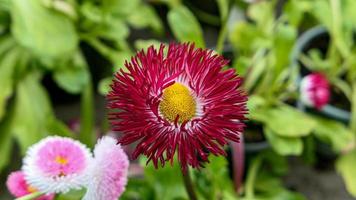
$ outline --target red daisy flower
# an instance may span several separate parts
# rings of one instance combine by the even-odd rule
[[[177,151],[179,163],[184,171],[189,165],[195,168],[200,168],[203,162],[208,162],[209,152],[215,155],[226,155],[223,146],[227,144],[228,140],[239,142],[239,134],[243,132],[245,116],[247,112],[246,106],[247,96],[239,88],[243,80],[236,75],[234,69],[222,70],[229,63],[221,56],[217,55],[211,50],[196,49],[193,44],[169,44],[167,52],[163,43],[158,50],[152,46],[148,48],[147,52],[141,51],[128,62],[124,63],[129,72],[121,70],[115,74],[115,78],[111,86],[112,90],[108,93],[108,107],[114,109],[109,115],[109,119],[114,130],[122,133],[119,143],[126,145],[137,141],[137,145],[132,158],[136,158],[141,154],[148,156],[148,163],[151,159],[157,169],[159,161],[163,167],[166,161],[173,161],[175,152]]]

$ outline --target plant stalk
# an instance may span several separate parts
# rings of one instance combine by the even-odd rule
[[[80,129],[80,133],[79,137],[80,141],[91,147],[93,146],[94,142],[94,102],[93,87],[91,77],[90,77],[87,84],[86,85],[82,92],[81,103],[81,110]]]
[[[227,8],[227,13],[226,15],[222,14],[225,13],[219,9],[220,11],[220,15],[222,19],[221,20],[221,28],[219,32],[219,34],[217,40],[216,49],[217,53],[222,54],[224,49],[224,45],[226,38],[226,37],[228,33],[228,19],[230,14],[230,10],[231,9]]]
[[[222,27],[219,33],[219,35],[217,40],[216,51],[220,54],[222,54],[224,47],[224,45],[227,33],[227,21],[226,21],[222,23]]]
[[[182,176],[184,183],[184,185],[190,200],[197,200],[196,192],[195,191],[192,181],[189,170],[188,168],[185,172],[182,169]]]
[[[258,170],[261,164],[261,158],[259,155],[258,157],[254,159],[251,165],[251,167],[248,174],[246,184],[246,199],[254,199],[254,185]]]
[[[230,144],[232,149],[232,153],[233,171],[233,175],[235,190],[238,194],[241,190],[242,183],[243,177],[245,164],[244,161],[244,153],[245,155],[244,146],[244,140],[242,136],[240,139],[240,142],[233,142]]]
[[[356,133],[356,82],[355,80],[352,86],[352,90],[351,105],[351,113],[350,126],[349,124],[351,131],[352,129],[352,132]]]

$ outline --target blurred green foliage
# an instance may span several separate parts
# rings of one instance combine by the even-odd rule
[[[223,0],[209,1],[217,12],[211,12],[203,6],[196,9],[192,1],[166,0],[0,0],[0,173],[9,165],[15,144],[20,148],[22,156],[28,147],[47,135],[56,134],[75,138],[91,147],[95,141],[95,124],[94,97],[98,91],[102,96],[108,93],[113,73],[121,69],[125,70],[124,64],[136,51],[174,39],[181,42],[193,42],[199,47],[212,47],[205,31],[206,26],[215,28],[213,47],[219,54],[233,53],[231,64],[244,79],[244,88],[249,94],[249,117],[251,121],[261,126],[261,134],[272,147],[247,158],[248,163],[245,182],[240,192],[236,193],[231,176],[231,162],[225,157],[211,157],[210,162],[202,170],[191,172],[199,199],[237,199],[296,200],[305,199],[301,194],[287,190],[280,179],[288,172],[287,156],[301,156],[308,161],[315,159],[316,139],[329,144],[335,153],[340,155],[335,166],[345,180],[346,185],[351,194],[356,195],[356,176],[353,168],[355,164],[356,102],[356,86],[355,21],[356,0],[350,0],[286,0],[283,5],[279,0],[261,0],[251,4],[238,0]],[[297,82],[301,65],[312,71],[321,71],[326,74],[331,83],[346,96],[350,106],[351,119],[347,125],[336,120],[298,110],[295,105],[299,98]],[[122,199],[160,199],[171,200],[188,199],[182,181],[179,166],[175,165],[156,170],[151,164],[145,167],[143,177],[131,178]],[[49,93],[42,82],[45,76],[50,76],[58,86],[69,94],[80,95],[80,130],[77,134],[55,115],[53,106],[57,99],[50,99]],[[330,35],[327,54],[315,48],[294,57],[295,49],[300,33],[312,27],[321,25],[325,27]],[[101,55],[104,65],[94,66],[84,49],[89,47]],[[58,199],[78,199],[83,191],[60,195]],[[93,68],[104,71],[104,77],[95,74]],[[235,13],[243,14],[241,18],[230,17]],[[94,79],[101,79],[99,83],[95,84]],[[140,37],[133,37],[137,32]]]

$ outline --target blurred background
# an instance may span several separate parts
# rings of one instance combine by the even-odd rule
[[[22,157],[29,146],[49,135],[60,135],[75,138],[91,147],[99,136],[112,133],[108,124],[105,96],[115,72],[125,68],[123,63],[140,50],[152,45],[157,46],[161,43],[180,42],[193,42],[199,47],[212,49],[230,60],[229,68],[234,68],[244,79],[244,88],[249,94],[249,119],[242,144],[227,147],[228,154],[226,158],[211,157],[211,163],[201,170],[192,173],[199,199],[274,199],[293,200],[306,199],[341,200],[356,199],[356,153],[355,146],[356,124],[356,50],[355,46],[356,0],[0,0],[0,199],[12,199],[5,187],[7,175],[12,171],[20,169]],[[146,167],[143,159],[131,163],[129,183],[122,199],[148,199],[175,200],[188,199],[181,179],[178,165],[157,170],[150,165]],[[315,72],[324,74],[330,85],[330,102],[321,109],[311,107],[301,100],[300,79]],[[81,199],[75,194],[67,194],[56,199]],[[128,153],[132,147],[126,147]]]

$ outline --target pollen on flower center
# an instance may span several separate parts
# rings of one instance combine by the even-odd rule
[[[68,162],[68,160],[64,157],[60,156],[56,156],[55,161],[57,163],[62,165],[66,165]]]
[[[196,112],[196,104],[195,100],[187,87],[179,83],[174,83],[174,84],[166,88],[163,92],[163,94],[162,99],[159,105],[159,109],[164,118],[173,123],[176,119],[178,115],[179,116],[178,121],[180,123],[187,121],[191,119],[195,116]]]
[[[39,191],[37,189],[31,186],[29,186],[28,185],[27,190],[29,193],[33,193]]]

